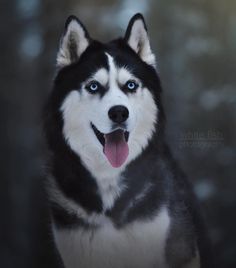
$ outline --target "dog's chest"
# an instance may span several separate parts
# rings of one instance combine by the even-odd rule
[[[82,229],[60,230],[55,230],[55,236],[57,245],[63,259],[66,268],[95,268],[104,268],[108,267],[119,268],[138,268],[165,267],[165,247],[170,220],[166,209],[163,208],[156,217],[149,221],[137,221],[127,225],[123,228],[117,230],[112,224],[109,219],[104,219],[103,226],[95,230]]]

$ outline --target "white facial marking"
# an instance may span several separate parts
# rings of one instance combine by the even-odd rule
[[[109,68],[109,74],[110,80],[109,78],[110,87],[114,86],[115,80],[116,82],[117,73],[117,69],[114,63],[113,57],[107,53],[104,53],[107,55]]]
[[[99,69],[93,76],[92,74],[92,76],[89,80],[93,81],[92,80],[98,81],[101,85],[105,87],[108,83],[109,76],[108,71],[104,68]]]
[[[67,268],[81,267],[86,268],[94,267],[99,268],[119,268],[123,267],[128,268],[133,268],[156,267],[166,268],[165,253],[165,246],[170,223],[170,218],[166,207],[163,207],[154,218],[147,220],[142,220],[131,223],[120,229],[116,229],[110,220],[106,219],[101,227],[97,229],[90,229],[86,230],[82,229],[60,230],[54,229],[56,243],[60,253]]]
[[[108,91],[103,98],[103,105],[106,116],[107,115],[110,108],[117,105],[121,105],[126,107],[129,111],[129,116],[126,122],[127,126],[127,130],[129,131],[134,127],[136,119],[131,106],[130,108],[130,98],[121,90],[119,80],[121,77],[119,74],[121,69],[125,69],[123,68],[118,68],[115,64],[113,57],[107,53],[106,54],[108,59],[109,71],[109,89]],[[105,129],[107,128],[104,123],[104,122],[101,121],[96,125],[101,132],[105,133],[109,133],[110,131]],[[110,126],[111,126],[112,122],[108,117]],[[131,77],[131,74],[128,76]]]
[[[120,85],[122,85],[126,84],[127,81],[132,80],[139,82],[138,81],[140,80],[138,79],[127,70],[127,69],[123,67],[119,69],[118,72],[117,76],[117,80]]]
[[[134,159],[145,149],[155,130],[155,124],[157,121],[157,114],[158,112],[157,107],[151,93],[147,88],[145,88],[138,90],[136,95],[134,99],[132,99],[131,107],[135,107],[135,113],[139,115],[139,118],[135,128],[130,134],[129,144],[130,152],[128,159],[129,162]]]

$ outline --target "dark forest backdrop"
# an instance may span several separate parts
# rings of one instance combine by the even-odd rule
[[[214,254],[217,259],[217,267],[228,268],[236,268],[236,177],[235,173],[236,155],[236,96],[235,92],[236,80],[236,0],[183,0],[179,1],[169,0],[145,1],[123,0],[116,1],[106,0],[51,0],[0,0],[0,7],[0,41],[0,75],[1,81],[0,98],[1,136],[0,205],[0,268],[48,268],[58,267],[48,226],[48,217],[45,193],[43,192],[45,148],[42,131],[41,112],[51,86],[54,71],[56,52],[64,22],[68,15],[75,14],[86,24],[92,36],[105,41],[123,34],[130,16],[137,12],[142,12],[146,18],[152,43],[153,49],[157,55],[159,69],[164,89],[163,94],[168,121],[167,132],[169,142],[176,157],[188,175],[203,206],[214,248]]]

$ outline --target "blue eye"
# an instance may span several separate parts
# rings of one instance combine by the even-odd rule
[[[99,88],[98,87],[97,83],[93,83],[90,85],[90,89],[93,91],[95,91]]]
[[[137,89],[138,85],[136,82],[132,81],[128,81],[126,84],[126,88],[131,91],[133,91]]]
[[[99,83],[95,81],[94,81],[90,83],[85,87],[92,93],[94,93],[98,91],[99,87]]]

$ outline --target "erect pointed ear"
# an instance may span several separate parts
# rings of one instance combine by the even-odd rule
[[[72,16],[68,17],[68,18],[65,24],[65,30],[60,42],[60,46],[59,51],[57,55],[57,67],[61,68],[70,64],[78,60],[81,55],[86,49],[89,46],[90,40],[89,34],[83,25],[79,20],[77,17],[72,15]]]
[[[151,65],[155,66],[155,57],[151,50],[150,43],[148,36],[147,30],[144,18],[143,18],[142,14],[138,13],[132,17],[129,23],[125,34],[125,38],[124,38],[128,45],[139,55],[142,60]]]

